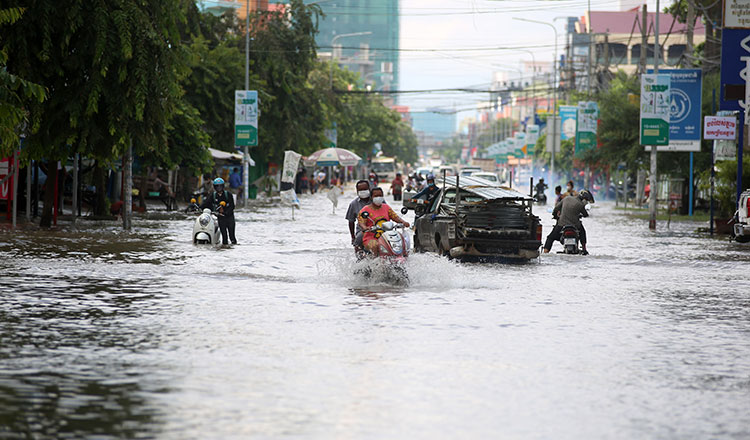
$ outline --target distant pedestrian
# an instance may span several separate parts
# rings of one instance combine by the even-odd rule
[[[229,177],[229,182],[230,192],[235,195],[236,199],[239,200],[242,194],[242,177],[238,167],[234,167],[232,172]]]
[[[396,176],[392,182],[389,192],[392,192],[394,201],[402,201],[402,191],[404,186],[404,182],[403,182],[401,173],[397,173]]]

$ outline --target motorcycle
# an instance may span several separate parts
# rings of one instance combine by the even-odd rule
[[[375,233],[378,241],[379,251],[378,259],[383,262],[386,272],[386,278],[392,281],[397,282],[408,283],[408,275],[405,264],[410,251],[410,242],[409,235],[404,232],[404,225],[391,221],[386,221],[372,227],[365,231]],[[372,254],[363,249],[358,252],[358,259],[361,260],[368,257],[375,258]],[[372,275],[370,266],[363,270],[365,276],[369,277]],[[366,219],[368,213],[362,214]]]
[[[545,193],[537,191],[534,195],[535,200],[537,204],[542,205],[546,205],[547,203],[547,197]]]
[[[560,238],[560,242],[563,246],[563,251],[557,253],[572,254],[577,254],[581,253],[580,243],[580,239],[578,230],[575,226],[571,225],[565,225],[562,229]]]
[[[205,208],[195,221],[193,228],[192,237],[194,244],[204,244],[217,245],[221,243],[221,236],[219,228],[217,215],[221,212],[213,212],[209,209]],[[193,198],[192,201],[192,207],[199,209]],[[223,200],[220,204],[220,211],[226,204]]]

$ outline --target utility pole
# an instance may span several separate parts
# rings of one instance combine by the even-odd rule
[[[250,31],[250,0],[246,0],[246,34],[245,43],[246,47],[245,56],[245,91],[249,90],[249,51],[250,39],[249,35]],[[243,206],[247,208],[249,196],[249,148],[246,144],[243,148]]]
[[[642,74],[646,72],[647,52],[647,47],[648,45],[647,40],[648,36],[647,13],[647,6],[645,3],[642,8],[641,31],[641,39],[640,56],[639,63],[640,71]]]
[[[653,144],[651,147],[650,160],[650,183],[649,206],[649,229],[656,230],[656,225],[657,197],[658,197],[657,180],[657,147]],[[654,29],[655,34],[654,49],[654,74],[658,74],[659,61],[660,57],[659,32],[659,0],[656,0],[655,24]]]
[[[131,223],[132,211],[132,188],[133,182],[132,175],[133,153],[132,146],[133,142],[131,138],[125,152],[123,163],[124,177],[123,175],[124,197],[123,204],[121,209],[123,222],[123,229],[129,231],[131,230],[132,222]]]

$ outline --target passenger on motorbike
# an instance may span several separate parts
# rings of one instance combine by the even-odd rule
[[[549,253],[554,242],[560,239],[561,232],[564,226],[571,225],[576,227],[578,231],[583,255],[587,255],[586,242],[587,244],[586,233],[580,220],[581,217],[587,217],[588,213],[585,207],[587,203],[594,203],[594,199],[592,195],[589,191],[584,189],[574,197],[565,197],[559,202],[558,202],[553,210],[553,217],[559,216],[556,225],[546,239],[544,247],[544,253]]]
[[[374,226],[378,226],[382,223],[388,221],[393,221],[403,224],[405,228],[410,226],[410,224],[398,216],[384,201],[383,191],[380,187],[375,187],[370,191],[371,203],[362,208],[358,216],[358,225],[365,231],[363,235],[363,242],[364,248],[376,256],[379,255],[378,236],[373,232],[368,230]],[[367,213],[367,215],[362,214]]]
[[[360,211],[371,202],[370,195],[370,188],[368,180],[359,180],[356,185],[357,197],[351,201],[347,210],[345,217],[348,221],[352,245],[357,249],[362,248],[363,229],[357,224],[355,234],[355,224]]]
[[[225,183],[222,178],[218,177],[213,180],[213,191],[207,196],[201,205],[201,209],[209,209],[217,213],[218,223],[222,237],[222,243],[227,246],[228,242],[227,235],[233,244],[237,244],[235,233],[234,202],[233,195],[224,190]],[[221,204],[222,201],[226,203],[223,207]]]
[[[411,200],[413,202],[421,198],[425,198],[428,204],[427,208],[425,212],[429,212],[434,202],[438,197],[440,193],[440,189],[435,185],[435,178],[433,174],[429,174],[426,179],[427,185],[425,188],[413,196]]]

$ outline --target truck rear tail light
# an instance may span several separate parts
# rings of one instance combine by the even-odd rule
[[[540,223],[538,226],[537,224],[536,235],[536,239],[539,241],[543,240],[542,239],[542,226]]]
[[[746,217],[750,218],[750,196],[748,196],[748,197],[746,200]]]

